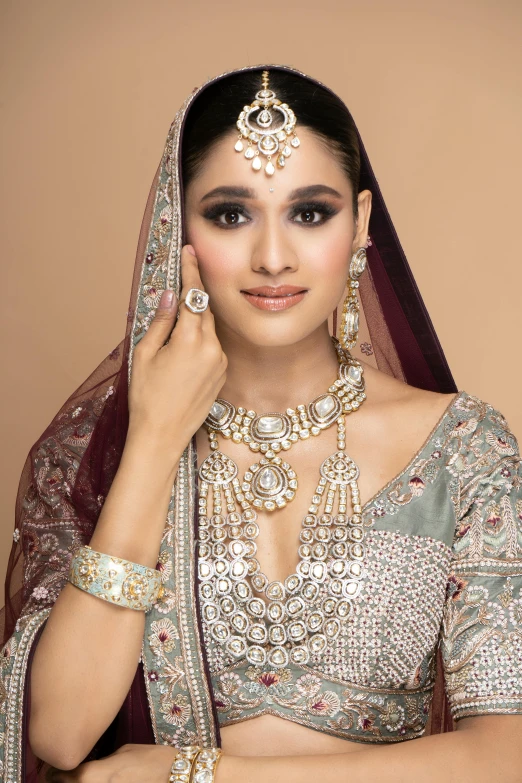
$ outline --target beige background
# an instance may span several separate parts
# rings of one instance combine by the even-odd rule
[[[0,6],[2,199],[1,203],[3,400],[1,405],[2,479],[0,538],[0,573],[4,573],[12,534],[14,501],[20,472],[28,450],[66,398],[124,335],[135,248],[145,202],[172,118],[187,94],[208,77],[237,66],[272,62],[291,64],[322,80],[342,96],[354,114],[393,220],[459,387],[490,402],[504,413],[516,435],[522,436],[520,336],[522,266],[519,247],[522,115],[520,102],[522,10],[519,0],[419,0],[412,2],[373,0],[265,0],[251,3],[162,0],[3,0]]]

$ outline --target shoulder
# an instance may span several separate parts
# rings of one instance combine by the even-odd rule
[[[392,434],[401,432],[401,439],[411,440],[412,444],[418,443],[419,436],[428,434],[446,412],[456,397],[455,393],[441,393],[427,390],[412,386],[369,365],[364,365],[367,398],[363,411],[365,408],[369,426],[373,426],[374,422],[379,422]]]
[[[518,440],[512,431],[505,415],[493,405],[475,395],[462,391],[453,406],[452,414],[446,425],[449,459],[446,467],[454,479],[456,507],[460,518],[474,508],[481,507],[504,494],[512,494],[513,498],[521,494],[521,462]]]
[[[490,465],[494,465],[499,458],[519,456],[519,447],[517,439],[511,429],[507,419],[503,412],[488,402],[477,396],[462,390],[453,405],[450,424],[453,437],[459,440],[463,451],[472,452],[476,458],[488,456],[485,462]]]
[[[434,424],[444,416],[445,420],[445,431],[461,439],[462,448],[466,445],[465,440],[466,436],[473,441],[473,446],[477,445],[479,439],[501,451],[503,447],[502,436],[507,437],[506,451],[518,450],[518,443],[504,414],[489,402],[463,390],[456,393],[440,393],[414,387],[369,365],[365,365],[365,378],[369,405],[367,406],[401,420],[405,424],[427,428],[430,423]],[[498,435],[498,442],[494,442],[494,437]]]

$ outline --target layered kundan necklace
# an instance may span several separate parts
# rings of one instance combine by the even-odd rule
[[[218,397],[205,421],[211,452],[199,468],[199,587],[204,628],[223,648],[232,663],[243,657],[256,666],[285,667],[290,661],[302,665],[324,652],[328,644],[338,637],[342,620],[348,618],[361,587],[364,532],[357,479],[360,470],[345,451],[345,416],[357,410],[366,398],[362,365],[334,341],[339,360],[338,377],[328,390],[306,405],[300,404],[281,413],[271,412],[262,415]],[[335,423],[337,427],[337,451],[321,463],[319,479],[300,533],[299,560],[296,571],[283,581],[268,581],[256,557],[257,510],[275,512],[294,500],[298,487],[298,475],[281,455],[300,441],[318,435]],[[237,464],[219,449],[218,435],[247,445],[259,458],[240,478]],[[348,493],[351,501],[351,514],[347,509]]]

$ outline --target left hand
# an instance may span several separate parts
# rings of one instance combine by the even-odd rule
[[[171,767],[176,755],[176,749],[170,746],[159,745],[128,744],[121,747],[114,753],[102,759],[83,763],[74,769],[67,771],[62,771],[54,769],[48,773],[47,780],[51,783],[116,783],[116,781],[126,781],[126,783],[168,783]]]

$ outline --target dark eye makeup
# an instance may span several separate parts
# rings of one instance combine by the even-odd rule
[[[289,215],[291,220],[304,227],[316,227],[322,225],[338,213],[340,210],[327,201],[310,201],[292,205]],[[204,210],[203,217],[216,224],[219,228],[228,229],[250,222],[248,210],[243,204],[228,202],[220,202],[211,205]]]

